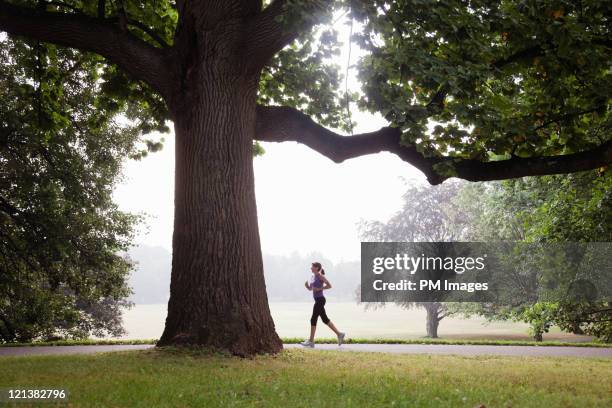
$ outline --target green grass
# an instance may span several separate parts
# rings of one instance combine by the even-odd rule
[[[168,349],[144,351],[118,352],[93,355],[4,357],[1,361],[0,387],[44,387],[67,388],[70,394],[69,401],[75,407],[245,407],[254,406],[277,407],[371,407],[383,406],[428,407],[473,407],[483,405],[487,407],[593,407],[612,406],[612,365],[609,360],[568,358],[478,357],[411,355],[302,350],[286,350],[275,356],[259,356],[248,360],[203,351]]]
[[[612,348],[612,343],[582,342],[546,341],[539,342],[518,340],[462,339],[446,339],[442,338],[436,339],[427,338],[409,339],[371,339],[355,338],[346,340],[346,344],[439,344],[462,345],[498,345],[502,346],[506,345],[523,346],[558,346],[589,347]],[[62,340],[46,342],[40,341],[25,343],[10,343],[0,344],[0,347],[39,346],[60,346],[83,345],[122,345],[155,344],[156,339],[133,340],[107,340],[86,339],[82,340]],[[284,344],[296,344],[302,342],[305,338],[282,338]],[[334,344],[338,341],[334,338],[317,338],[316,342],[322,344]]]

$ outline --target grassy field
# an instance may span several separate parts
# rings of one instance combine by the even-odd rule
[[[269,406],[288,407],[372,407],[381,406],[436,407],[594,407],[612,406],[612,365],[609,360],[562,358],[473,357],[324,352],[308,350],[287,350],[276,356],[261,356],[251,359],[243,359],[205,352],[181,351],[171,349],[111,353],[92,355],[10,357],[1,359],[0,387],[52,387],[69,389],[71,406],[156,407],[217,407]]]
[[[419,340],[425,336],[426,311],[422,308],[406,310],[389,302],[384,308],[367,310],[353,302],[338,302],[330,298],[326,306],[327,314],[339,329],[348,333],[349,337],[365,339],[382,339]],[[438,335],[444,339],[461,340],[504,340],[531,341],[528,324],[506,321],[489,322],[482,318],[476,317],[467,319],[458,317],[447,317],[441,321]],[[124,311],[124,325],[127,331],[125,339],[143,339],[158,338],[163,331],[168,304],[152,304],[150,305],[137,305],[133,308]],[[303,338],[308,335],[310,327],[309,322],[312,310],[312,304],[308,298],[309,302],[271,302],[270,306],[277,333],[284,338]],[[554,326],[549,333],[544,333],[544,340],[549,341],[580,342],[592,342],[592,337],[580,336],[562,332]],[[333,333],[322,324],[317,337],[329,337]]]

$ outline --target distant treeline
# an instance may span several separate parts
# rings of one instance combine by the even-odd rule
[[[288,256],[268,255],[263,256],[265,278],[269,301],[281,302],[302,302],[311,300],[311,293],[305,290],[303,284],[310,276],[310,264],[315,261],[321,262],[333,287],[326,295],[331,299],[346,301],[355,301],[355,292],[360,280],[360,265],[358,261],[348,261],[335,264],[319,253],[303,255],[296,252]],[[171,254],[166,248],[143,245],[130,250],[130,256],[137,264],[130,277],[129,283],[134,293],[129,299],[137,304],[167,303],[169,293],[171,262]]]

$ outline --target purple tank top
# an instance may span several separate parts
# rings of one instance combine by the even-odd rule
[[[314,291],[314,288],[319,288],[319,289],[323,287],[323,280],[318,276],[316,274],[311,286],[313,289],[313,298],[319,298],[324,297],[323,291]]]

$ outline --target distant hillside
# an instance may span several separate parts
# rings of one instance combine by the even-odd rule
[[[325,296],[338,300],[353,301],[355,290],[360,281],[360,264],[356,261],[339,263],[335,266],[321,254],[312,254],[304,255],[295,253],[288,256],[263,255],[264,271],[268,296],[271,301],[302,302],[311,300],[311,294],[303,288],[304,283],[310,276],[310,264],[315,261],[321,262],[333,287]],[[132,249],[129,253],[130,258],[138,263],[130,278],[130,284],[134,292],[130,299],[137,304],[167,303],[169,293],[171,262],[171,253],[164,248],[144,245]]]

